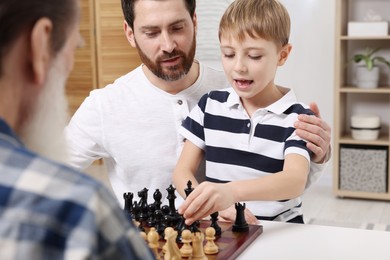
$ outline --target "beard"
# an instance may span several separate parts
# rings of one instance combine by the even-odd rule
[[[176,49],[169,53],[165,52],[161,55],[154,61],[148,58],[137,43],[137,50],[141,60],[146,67],[157,77],[166,81],[175,81],[180,79],[184,77],[188,73],[191,68],[195,56],[196,42],[195,34],[194,34],[191,46],[188,54],[180,50]],[[181,63],[174,66],[167,67],[163,68],[159,63],[163,60],[172,58],[173,57],[179,57],[182,59]]]
[[[66,163],[69,161],[64,133],[64,129],[67,124],[69,118],[68,109],[68,104],[65,93],[65,85],[67,76],[61,66],[61,60],[57,59],[54,63],[49,72],[46,82],[37,98],[35,104],[31,110],[33,114],[29,115],[27,122],[25,122],[19,134],[22,141],[29,149],[45,157],[59,162]]]

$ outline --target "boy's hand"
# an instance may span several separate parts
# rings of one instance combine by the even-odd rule
[[[317,116],[311,116],[302,114],[298,116],[298,121],[296,121],[294,125],[297,129],[296,131],[297,135],[304,139],[308,141],[307,146],[314,154],[312,161],[316,163],[323,163],[330,159],[330,154],[331,128],[326,122],[321,119],[320,113],[318,107],[315,103],[310,103],[310,108]]]
[[[190,225],[195,221],[203,218],[208,216],[214,212],[224,210],[228,208],[235,203],[235,198],[230,189],[224,184],[207,182],[203,182],[194,189],[186,199],[179,209],[178,212],[183,215],[186,220],[185,224]]]
[[[234,203],[232,206],[231,206],[225,210],[219,212],[219,220],[221,221],[230,222],[234,223],[236,218],[236,211]],[[252,212],[246,208],[245,211],[245,218],[248,224],[250,224],[254,225],[259,224],[259,222]]]

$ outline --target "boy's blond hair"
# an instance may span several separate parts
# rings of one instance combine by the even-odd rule
[[[227,9],[221,19],[219,29],[219,39],[223,36],[227,36],[235,38],[242,42],[247,35],[253,38],[261,37],[266,40],[273,41],[280,47],[288,44],[290,31],[290,17],[285,7],[281,3],[276,0],[235,0]]]

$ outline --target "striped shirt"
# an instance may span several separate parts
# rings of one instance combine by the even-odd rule
[[[84,174],[75,171],[65,166],[46,159],[26,149],[14,133],[4,121],[0,119],[0,259],[154,259],[153,255],[141,237],[137,228],[126,219],[123,210],[119,208],[117,201],[103,185]]]
[[[258,109],[250,119],[240,101],[239,97],[232,88],[222,90],[213,91],[203,96],[195,108],[191,112],[184,122],[180,131],[183,136],[200,148],[205,151],[206,169],[206,180],[213,182],[223,183],[238,180],[251,179],[269,175],[283,170],[284,158],[287,154],[294,153],[304,156],[310,164],[310,152],[306,147],[306,142],[296,135],[293,125],[297,118],[298,114],[314,114],[305,104],[297,103],[295,95],[292,90],[284,89],[285,94],[282,98],[267,107]],[[286,221],[302,214],[301,209],[301,198],[295,198],[290,200],[278,201],[249,201],[245,202],[249,210],[259,218]]]

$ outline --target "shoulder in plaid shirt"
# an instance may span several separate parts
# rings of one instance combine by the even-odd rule
[[[86,175],[73,170],[65,166],[41,157],[25,148],[5,122],[0,119],[0,259],[154,259],[153,255],[141,237],[137,228],[126,219],[116,200],[104,186]]]

